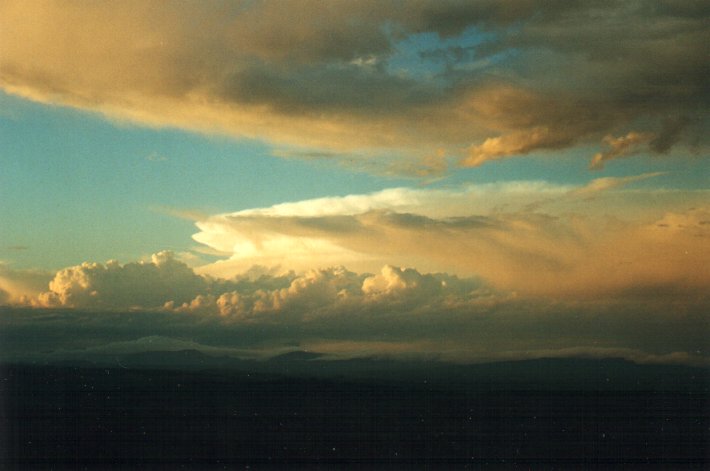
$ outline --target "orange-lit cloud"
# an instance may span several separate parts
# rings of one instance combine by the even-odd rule
[[[30,290],[24,273],[5,269],[0,278],[0,333],[5,336],[4,359],[83,358],[115,352],[193,348],[212,354],[263,358],[298,346],[339,358],[374,355],[435,358],[462,362],[566,356],[621,357],[638,362],[707,364],[708,307],[710,214],[706,191],[676,191],[625,187],[661,175],[644,175],[599,179],[577,186],[527,182],[462,187],[458,189],[393,189],[371,194],[306,200],[200,219],[197,239],[224,254],[221,262],[192,269],[169,252],[160,252],[145,262],[88,262],[34,279]],[[56,329],[74,325],[76,335],[56,337]],[[32,338],[20,343],[11,339],[31,328]],[[256,261],[279,266],[252,266]]]
[[[590,164],[590,169],[597,170],[602,169],[606,161],[632,155],[641,151],[641,146],[649,144],[656,136],[652,133],[644,133],[630,132],[625,136],[615,138],[612,136],[605,136],[604,141],[610,148],[606,151],[595,154]]]
[[[182,302],[190,299],[204,291],[207,283],[183,263],[176,260],[171,252],[162,252],[152,256],[151,261],[122,265],[116,261],[110,261],[105,264],[86,262],[81,265],[60,270],[48,284],[49,289],[29,301],[36,306],[55,307],[111,309],[149,308],[160,306],[167,301]]]
[[[377,272],[360,274],[338,267],[281,275],[238,276],[227,281],[199,276],[164,252],[145,263],[87,263],[58,272],[48,293],[35,299],[36,308],[0,307],[0,333],[3,337],[3,358],[28,360],[95,359],[108,354],[193,349],[217,356],[265,357],[298,348],[324,353],[333,358],[380,356],[400,358],[426,358],[470,362],[548,357],[620,357],[639,362],[695,364],[707,365],[709,360],[703,350],[708,324],[705,314],[710,301],[704,292],[696,291],[691,299],[678,304],[678,297],[644,291],[627,293],[613,298],[543,298],[493,289],[480,280],[387,265]],[[17,343],[17,336],[30,329],[33,334]],[[42,309],[39,304],[50,300],[52,309]],[[55,334],[71,328],[72,336]],[[688,297],[688,290],[677,294]]]
[[[48,283],[52,276],[50,273],[37,270],[30,270],[14,269],[8,265],[0,262],[0,305],[10,303],[18,303],[35,296],[46,289]]]
[[[638,4],[582,2],[531,3],[525,0],[467,2],[422,0],[401,8],[398,2],[349,2],[334,9],[315,1],[239,2],[218,5],[184,1],[167,8],[163,2],[84,3],[53,1],[5,1],[0,8],[0,87],[3,91],[45,103],[64,104],[154,126],[173,126],[263,139],[296,150],[293,155],[313,153],[375,161],[377,156],[399,156],[382,168],[367,164],[364,169],[429,177],[447,167],[440,155],[452,156],[468,166],[542,150],[561,149],[637,129],[638,136],[655,136],[648,148],[651,152],[667,152],[678,143],[696,146],[706,144],[708,97],[705,85],[707,32],[704,9],[665,2],[663,7],[645,8]],[[420,67],[388,65],[398,54],[400,43],[413,35],[431,33],[442,39],[456,38],[473,28],[484,34],[466,59],[456,47],[434,42],[418,51]],[[614,139],[595,165],[635,151]]]
[[[515,155],[523,155],[539,149],[554,149],[564,147],[572,143],[576,139],[572,136],[557,135],[553,133],[546,127],[537,127],[527,131],[520,131],[493,138],[488,138],[480,145],[471,146],[466,157],[460,163],[466,167],[477,167],[488,161],[497,160]]]
[[[224,276],[242,271],[255,264],[298,270],[341,263],[360,270],[377,270],[385,263],[402,264],[467,276],[478,276],[501,289],[556,296],[585,296],[614,295],[628,291],[665,287],[672,291],[699,290],[710,281],[701,267],[710,261],[703,247],[709,234],[703,216],[707,210],[687,209],[706,200],[707,192],[686,192],[681,195],[650,190],[624,191],[620,187],[659,175],[648,174],[621,178],[602,178],[576,188],[526,185],[488,188],[488,193],[477,191],[409,190],[401,189],[367,195],[311,200],[216,216],[196,223],[202,231],[194,236],[196,240],[225,254],[225,259],[200,269],[204,272]],[[664,223],[673,213],[687,222],[664,232]],[[488,197],[501,207],[489,206]]]
[[[710,233],[706,191],[680,191],[623,188],[661,175],[656,173],[624,177],[605,177],[577,186],[530,182],[465,186],[458,189],[392,189],[370,194],[314,199],[200,218],[194,238],[212,252],[218,261],[191,269],[169,252],[154,256],[151,263],[88,263],[59,271],[46,288],[19,289],[21,277],[8,272],[0,286],[5,302],[19,302],[23,294],[34,298],[37,305],[111,309],[160,308],[169,303],[176,308],[233,310],[247,299],[242,292],[235,298],[219,298],[232,290],[209,283],[204,275],[227,279],[249,272],[254,276],[309,272],[341,265],[357,273],[377,273],[389,265],[479,279],[498,290],[536,296],[573,299],[646,295],[676,297],[702,292],[710,280],[704,268],[710,261],[705,245]],[[354,287],[366,294],[386,293],[394,286],[408,286],[412,272],[387,270],[367,281],[354,275]],[[261,306],[277,306],[292,296],[289,290],[260,300]],[[42,284],[50,281],[44,274]]]

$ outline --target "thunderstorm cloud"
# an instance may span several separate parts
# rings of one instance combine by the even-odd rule
[[[437,358],[464,362],[558,356],[622,357],[639,362],[706,364],[708,323],[708,250],[710,209],[703,207],[707,191],[663,191],[665,204],[658,204],[658,190],[631,187],[659,175],[646,174],[621,178],[604,177],[578,186],[528,182],[461,187],[457,189],[392,189],[376,193],[306,200],[201,218],[195,238],[223,255],[217,262],[192,268],[166,250],[140,262],[87,262],[57,271],[40,292],[35,288],[13,298],[8,293],[13,276],[18,282],[28,278],[24,272],[3,271],[1,327],[4,357],[33,360],[84,357],[122,351],[196,349],[215,356],[264,357],[299,347],[340,358],[371,356]],[[354,267],[331,262],[349,258]],[[73,336],[59,335],[71,327]],[[29,328],[33,337],[21,340]]]
[[[56,103],[97,111],[113,118],[259,138],[284,148],[275,154],[344,156],[364,160],[363,169],[372,168],[372,156],[398,156],[405,161],[385,164],[387,171],[423,176],[443,172],[448,162],[431,156],[446,156],[463,166],[479,166],[487,162],[540,151],[565,149],[584,144],[609,146],[595,155],[590,165],[597,169],[612,159],[639,153],[691,153],[706,147],[710,95],[707,88],[710,9],[704,1],[610,1],[436,0],[339,2],[327,5],[317,1],[293,0],[278,2],[252,1],[221,3],[136,1],[110,3],[35,1],[5,1],[0,8],[0,88],[6,92],[46,103]]]

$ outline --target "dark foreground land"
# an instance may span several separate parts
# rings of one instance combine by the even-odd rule
[[[456,375],[450,382],[440,367],[409,372],[401,377],[374,374],[370,377],[305,376],[303,359],[293,367],[252,372],[232,370],[207,371],[198,369],[3,365],[1,372],[0,469],[284,469],[384,468],[407,469],[577,469],[706,469],[709,464],[710,413],[706,371],[693,369],[666,370],[627,364],[579,363],[521,363],[497,369],[493,366],[457,367],[447,373]],[[561,365],[584,377],[584,367],[596,372],[591,381],[555,386],[561,379],[553,373],[528,383],[495,377],[494,371],[553,371]],[[609,384],[624,378],[627,382],[618,387]],[[627,376],[639,374],[639,382]],[[616,371],[606,376],[604,368]]]

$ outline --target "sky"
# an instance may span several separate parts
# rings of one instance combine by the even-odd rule
[[[583,1],[481,0],[471,1],[83,2],[9,0],[0,4],[0,330],[6,358],[50,358],[130,350],[190,348],[235,356],[263,356],[292,349],[311,349],[339,358],[378,355],[476,361],[554,356],[621,357],[640,362],[710,364],[710,253],[709,104],[710,7],[702,1]]]

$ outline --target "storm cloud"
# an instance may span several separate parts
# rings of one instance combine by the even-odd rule
[[[623,299],[551,300],[492,289],[479,279],[467,279],[385,265],[378,273],[356,273],[337,267],[281,276],[237,277],[230,280],[204,280],[205,292],[181,304],[168,300],[163,306],[149,309],[139,307],[140,293],[135,293],[130,310],[86,305],[82,308],[56,306],[51,308],[12,306],[0,307],[0,353],[5,360],[26,361],[56,361],[66,359],[105,360],[117,355],[154,351],[197,350],[209,355],[242,358],[264,358],[295,350],[318,352],[332,359],[372,357],[473,362],[550,357],[620,357],[639,362],[707,365],[706,345],[708,295],[697,296],[693,303],[686,303],[680,312],[674,299],[636,297]],[[96,296],[109,299],[116,284],[104,287]],[[178,294],[177,288],[173,293],[164,293],[164,301],[177,295],[190,296],[190,289]],[[148,287],[161,286],[160,280],[143,279]]]
[[[547,296],[590,297],[623,295],[626,291],[672,292],[701,290],[710,281],[702,267],[710,261],[704,248],[708,235],[705,191],[630,190],[623,187],[659,176],[653,173],[627,177],[604,177],[579,186],[560,186],[529,182],[464,187],[457,190],[393,189],[367,195],[354,195],[338,198],[323,198],[216,215],[197,221],[198,232],[193,239],[225,255],[220,261],[201,267],[201,272],[224,277],[247,269],[252,265],[276,266],[297,271],[338,262],[357,270],[374,271],[388,264],[481,278],[499,289]]]
[[[195,238],[223,256],[214,263],[191,268],[167,250],[141,262],[87,262],[57,271],[41,291],[14,298],[3,295],[0,322],[4,358],[18,359],[88,358],[113,352],[194,349],[213,355],[262,358],[301,348],[338,358],[381,356],[401,358],[433,358],[464,362],[547,357],[621,357],[638,362],[707,364],[708,307],[708,211],[706,191],[674,191],[630,187],[658,177],[659,173],[624,177],[605,177],[577,186],[532,182],[464,186],[457,189],[392,189],[376,193],[306,200],[206,217],[197,222],[200,231]],[[9,285],[14,274],[6,269],[4,287]]]
[[[69,105],[151,125],[164,125],[264,139],[281,148],[304,149],[303,153],[364,158],[395,155],[409,163],[387,164],[386,169],[420,176],[444,171],[443,165],[426,166],[426,157],[443,154],[465,166],[478,166],[493,160],[585,144],[599,145],[603,138],[612,148],[595,156],[591,166],[640,152],[608,136],[652,136],[643,152],[686,155],[705,147],[710,97],[707,90],[709,33],[706,26],[710,12],[703,2],[643,1],[531,2],[527,0],[489,1],[369,1],[324,3],[303,0],[278,2],[234,2],[229,4],[133,2],[115,4],[74,2],[4,2],[0,11],[0,86],[4,91],[42,102]]]

